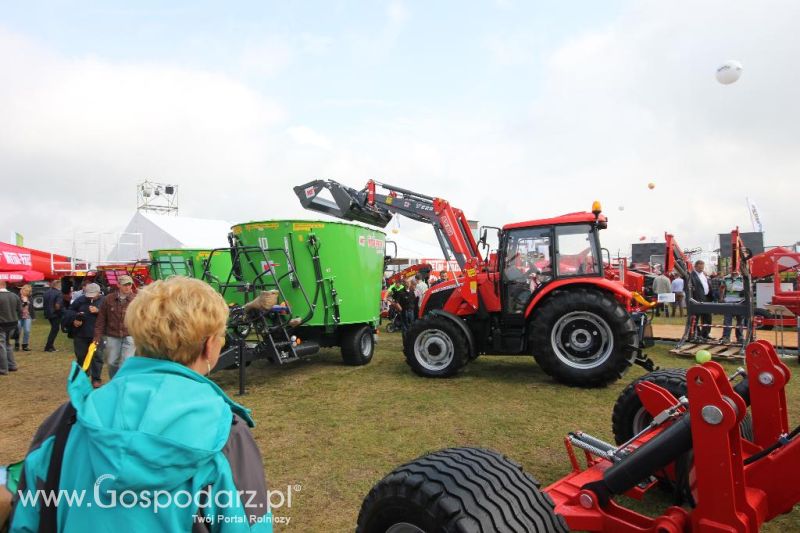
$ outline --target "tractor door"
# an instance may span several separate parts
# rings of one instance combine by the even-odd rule
[[[508,231],[505,236],[500,261],[502,279],[501,288],[501,295],[504,315],[513,321],[514,317],[522,318],[532,294],[553,278],[551,257],[552,253],[552,227],[540,228],[523,228]]]

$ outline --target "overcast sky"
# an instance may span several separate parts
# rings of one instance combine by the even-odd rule
[[[602,239],[609,250],[627,252],[632,241],[659,239],[670,230],[685,247],[711,247],[715,236],[737,225],[751,231],[745,197],[757,203],[769,245],[788,244],[800,239],[795,215],[800,158],[798,147],[800,70],[793,64],[800,54],[800,1],[609,1],[359,2],[322,0],[315,2],[163,2],[110,3],[106,2],[4,2],[0,14],[0,241],[19,231],[31,246],[50,248],[75,231],[119,232],[136,210],[136,183],[148,179],[180,185],[182,214],[237,222],[274,218],[316,218],[300,208],[291,187],[315,178],[333,178],[359,189],[370,177],[446,199],[483,223],[495,225],[589,209],[594,198],[602,201],[611,222]],[[435,241],[431,230],[403,220],[398,234],[410,249]],[[725,87],[714,80],[716,67],[728,58],[741,61],[745,68],[739,82]]]

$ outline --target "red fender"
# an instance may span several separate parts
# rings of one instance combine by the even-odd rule
[[[604,278],[596,277],[598,278],[577,278],[563,279],[549,283],[539,291],[529,304],[525,312],[526,319],[529,318],[535,308],[541,300],[555,290],[566,287],[580,286],[583,287],[594,287],[603,291],[611,292],[622,305],[629,309],[633,294],[623,286],[620,282],[608,280]]]

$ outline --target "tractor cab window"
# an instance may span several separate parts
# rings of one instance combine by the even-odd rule
[[[598,261],[595,232],[592,225],[588,224],[566,226],[557,226],[555,231],[557,243],[557,277],[579,276],[600,274],[601,261]]]
[[[523,313],[533,292],[552,278],[552,272],[550,252],[551,232],[550,228],[512,230],[508,234],[504,251],[502,268],[503,276],[504,308],[507,313],[517,314]]]

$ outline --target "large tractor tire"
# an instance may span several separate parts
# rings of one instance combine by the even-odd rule
[[[511,532],[568,532],[564,518],[555,515],[553,500],[539,490],[539,483],[516,463],[494,451],[476,448],[450,448],[421,457],[394,470],[374,486],[364,501],[359,514],[356,533],[434,533]]]
[[[451,377],[460,371],[467,363],[470,357],[469,340],[461,329],[448,318],[433,316],[427,316],[414,322],[404,336],[404,353],[408,364],[416,374],[425,377]]]
[[[374,354],[375,344],[372,328],[368,325],[361,325],[359,326],[352,326],[348,328],[343,332],[341,344],[341,352],[343,360],[347,365],[356,366],[366,365],[371,361]]]
[[[624,389],[614,405],[612,417],[612,430],[616,444],[621,444],[629,440],[649,425],[653,417],[645,410],[635,390],[636,385],[643,381],[653,383],[667,390],[677,398],[687,395],[687,386],[686,379],[687,369],[661,369],[647,374],[635,380]],[[691,451],[676,459],[674,467],[670,467],[656,475],[661,482],[662,486],[675,493],[677,505],[688,501],[691,493],[690,473],[693,463],[693,455]],[[745,439],[753,441],[752,417],[748,411],[740,423],[740,435]]]
[[[536,310],[532,321],[530,339],[534,358],[547,374],[566,384],[589,387],[605,385],[622,377],[636,358],[639,342],[637,328],[624,307],[618,303],[612,295],[584,287],[556,292]]]

